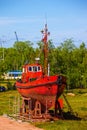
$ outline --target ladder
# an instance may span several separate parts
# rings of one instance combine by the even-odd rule
[[[65,94],[63,92],[63,96],[68,106],[68,108],[70,112],[70,113],[74,114],[73,110],[70,104],[67,99]]]

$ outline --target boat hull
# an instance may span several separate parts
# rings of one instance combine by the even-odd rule
[[[48,109],[53,107],[55,106],[55,102],[60,96],[63,92],[65,87],[66,87],[66,82],[64,77],[62,76],[46,76],[48,77],[44,77],[40,79],[38,79],[36,80],[31,82],[23,83],[19,81],[17,81],[15,85],[18,91],[21,95],[22,97],[29,98],[36,100],[38,100],[43,106],[47,106]]]

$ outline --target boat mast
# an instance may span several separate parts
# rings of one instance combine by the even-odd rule
[[[45,26],[44,30],[41,31],[43,35],[42,41],[44,44],[44,49],[43,47],[44,55],[44,74],[47,75],[48,75],[48,36],[50,33],[48,31],[47,24],[45,24]]]

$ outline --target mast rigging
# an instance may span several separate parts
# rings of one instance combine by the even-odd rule
[[[45,26],[44,30],[41,31],[41,32],[43,35],[42,41],[44,44],[44,50],[43,48],[44,54],[44,74],[47,75],[48,75],[48,35],[50,35],[50,32],[48,32],[47,24],[45,24]]]

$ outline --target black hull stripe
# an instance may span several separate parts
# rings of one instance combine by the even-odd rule
[[[42,84],[39,84],[31,86],[20,86],[14,85],[17,87],[15,88],[25,89],[29,89],[38,87],[42,86],[46,86],[54,84],[57,84],[58,86],[58,82],[56,80],[55,82],[51,82]],[[22,83],[21,82],[21,84],[22,84]]]

